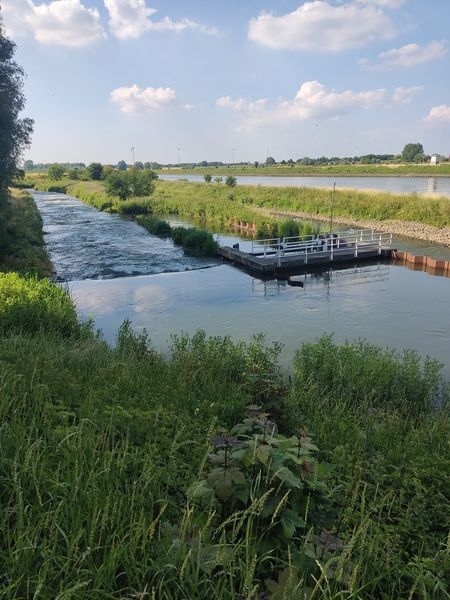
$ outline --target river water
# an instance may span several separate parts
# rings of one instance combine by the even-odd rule
[[[280,360],[288,369],[294,353],[303,341],[310,341],[325,333],[332,334],[337,342],[363,337],[376,344],[400,350],[414,348],[423,356],[428,355],[437,359],[444,365],[444,375],[450,379],[450,279],[387,264],[366,265],[300,276],[303,287],[294,287],[278,280],[263,281],[215,259],[204,260],[185,257],[173,244],[150,235],[133,222],[94,209],[73,198],[59,194],[35,193],[36,202],[43,218],[45,237],[59,280],[67,281],[80,315],[93,317],[95,326],[101,329],[106,340],[113,343],[118,328],[125,318],[130,319],[136,331],[146,328],[153,346],[164,351],[170,343],[171,335],[203,329],[210,335],[228,335],[234,340],[247,340],[257,333],[264,333],[267,342],[278,341],[284,345]],[[443,258],[450,259],[450,250],[398,239],[395,245],[400,249],[405,247],[419,255],[427,247]],[[218,241],[228,244],[239,238],[222,235]]]
[[[305,177],[289,176],[236,176],[237,183],[243,185],[252,185],[280,187],[299,187],[332,188],[335,182],[338,189],[355,189],[372,190],[393,193],[428,195],[438,195],[450,197],[450,177],[446,176],[440,177],[391,177],[385,176],[375,177],[323,176],[319,177],[309,176]],[[159,178],[163,180],[183,180],[200,182],[205,180],[201,175],[175,175],[160,175]],[[213,173],[214,177],[222,177],[224,181],[228,173],[223,172]]]

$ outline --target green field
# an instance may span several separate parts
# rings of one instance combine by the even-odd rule
[[[276,232],[274,225],[281,219],[268,215],[267,210],[277,210],[308,213],[312,216],[330,217],[331,208],[331,191],[323,189],[290,187],[268,187],[240,185],[230,188],[222,184],[178,181],[156,181],[155,190],[151,197],[140,199],[136,198],[124,202],[105,195],[102,182],[74,182],[63,180],[57,184],[57,188],[63,189],[99,209],[120,212],[126,211],[130,203],[146,206],[148,211],[160,214],[176,213],[190,218],[199,223],[203,222],[211,226],[234,229],[236,221],[253,224],[267,237]],[[358,220],[380,220],[395,219],[401,221],[410,221],[442,228],[450,224],[450,199],[367,191],[365,192],[346,189],[335,191],[333,212],[335,217],[346,217]],[[37,189],[51,189],[55,182],[37,179],[34,183]]]
[[[152,347],[151,332],[136,334],[127,320],[120,327],[114,347],[107,345],[89,322],[80,323],[67,290],[35,275],[24,277],[8,270],[0,253],[0,496],[0,597],[7,599],[160,599],[279,600],[403,599],[440,600],[450,597],[449,492],[450,385],[442,379],[440,365],[411,351],[398,354],[361,340],[337,345],[329,335],[301,346],[292,358],[291,378],[281,370],[278,360],[280,347],[257,335],[248,343],[236,343],[225,337],[209,337],[202,331],[190,336],[173,332],[169,353],[161,354]],[[182,195],[184,185],[162,184],[163,202],[168,189]],[[9,229],[11,239],[21,240],[20,218]],[[27,236],[20,251],[29,256],[34,236]],[[31,228],[42,241],[41,221],[34,219]],[[102,194],[96,183],[89,190],[100,203]]]
[[[354,176],[358,177],[369,176],[450,176],[450,163],[442,163],[438,165],[422,164],[352,164],[346,165],[342,164],[317,166],[311,166],[294,163],[293,166],[286,164],[267,165],[263,163],[256,167],[252,165],[228,165],[213,167],[180,168],[176,167],[162,169],[157,173],[166,174],[195,174],[199,175],[210,174],[214,177],[219,174],[270,176],[347,176]]]

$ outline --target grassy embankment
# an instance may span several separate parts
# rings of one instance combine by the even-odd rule
[[[400,357],[365,344],[335,346],[329,338],[303,346],[294,361],[295,377],[291,386],[283,381],[277,362],[277,346],[269,348],[256,339],[248,344],[235,344],[226,338],[207,338],[202,334],[174,338],[169,358],[148,349],[148,340],[131,332],[126,324],[120,329],[117,348],[110,348],[83,326],[77,325],[69,297],[45,281],[24,283],[14,274],[0,276],[1,456],[0,582],[2,598],[179,598],[257,599],[264,592],[266,598],[418,598],[439,600],[448,596],[449,557],[448,536],[449,405],[432,410],[440,385],[438,367],[428,360],[422,368],[413,352]],[[281,435],[257,412],[241,423],[248,404],[261,406],[276,415]],[[241,422],[231,437],[224,432]]]
[[[0,201],[0,271],[14,271],[24,274],[36,274],[47,276],[52,273],[52,265],[44,249],[42,226],[42,220],[33,200],[30,195],[23,191],[15,189],[8,196],[4,196]]]
[[[291,165],[268,165],[262,164],[257,167],[253,165],[227,165],[215,167],[197,167],[189,169],[174,167],[167,169],[158,170],[157,173],[175,175],[192,174],[201,175],[210,174],[214,177],[221,175],[245,175],[268,176],[328,176],[332,177],[347,176],[363,177],[368,176],[424,176],[429,177],[450,176],[450,163],[442,163],[436,166],[427,164],[388,164],[322,165],[312,166],[296,164]]]
[[[12,273],[0,275],[0,453],[1,493],[0,516],[0,589],[2,598],[127,598],[270,599],[411,598],[439,600],[449,597],[450,558],[449,535],[449,392],[434,361],[421,362],[413,351],[398,355],[363,342],[336,346],[329,337],[302,346],[294,358],[294,381],[285,382],[278,366],[278,346],[268,346],[260,339],[238,345],[225,338],[208,338],[203,334],[174,337],[169,357],[158,355],[144,335],[135,335],[126,322],[119,331],[117,347],[111,349],[84,324],[79,323],[67,292],[43,279],[23,279]],[[255,409],[243,423],[245,405],[259,405],[276,419],[280,433]]]
[[[331,206],[331,190],[312,188],[284,188],[239,185],[233,189],[221,184],[157,181],[154,194],[150,198],[130,200],[124,203],[108,199],[104,193],[102,184],[98,182],[67,182],[59,184],[72,194],[102,210],[126,211],[129,203],[145,205],[149,211],[159,214],[177,213],[212,227],[233,229],[238,221],[253,224],[261,235],[276,235],[281,218],[267,215],[267,210],[307,213],[313,217],[329,217]],[[410,221],[441,228],[450,225],[450,198],[420,197],[416,195],[406,195],[338,189],[335,194],[333,214],[335,218],[343,217],[362,221],[367,220],[383,221],[387,220]],[[36,180],[37,189],[47,189],[52,184],[47,180]]]

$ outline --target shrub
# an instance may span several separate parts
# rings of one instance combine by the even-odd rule
[[[340,345],[333,343],[332,336],[324,335],[316,343],[304,343],[296,355],[294,365],[299,385],[312,386],[327,397],[344,399],[350,410],[364,403],[376,409],[387,408],[400,411],[406,417],[429,411],[438,401],[441,393],[442,378],[440,373],[441,365],[435,360],[426,357],[422,366],[417,351],[407,350],[401,353],[375,346],[364,340],[349,342]]]
[[[279,224],[279,233],[280,237],[291,237],[298,236],[300,228],[299,227],[299,222],[292,219],[284,221]]]
[[[13,332],[33,333],[42,331],[51,333],[55,333],[65,336],[70,336],[80,332],[81,327],[77,319],[76,310],[67,290],[58,286],[45,279],[38,279],[34,277],[21,277],[16,273],[0,274],[0,331],[3,335]]]
[[[217,254],[218,247],[218,243],[209,232],[194,228],[177,227],[172,229],[172,238],[175,244],[182,246],[185,253],[194,256],[213,256]]]
[[[141,202],[130,200],[120,203],[117,207],[119,213],[133,217],[140,215],[146,215],[152,212],[152,208],[150,204],[146,202]]]
[[[136,221],[148,231],[152,234],[161,237],[170,237],[172,230],[170,224],[166,221],[152,215],[138,215]]]

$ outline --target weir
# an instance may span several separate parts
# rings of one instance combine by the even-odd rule
[[[361,230],[352,232],[342,232],[301,237],[289,237],[265,239],[236,244],[232,247],[224,246],[219,249],[219,255],[247,271],[258,275],[274,275],[291,271],[298,271],[314,268],[320,269],[350,262],[354,264],[381,259],[390,260],[395,251],[392,247],[392,234],[379,232],[372,230]]]

